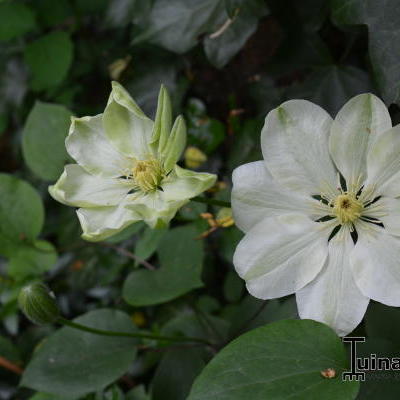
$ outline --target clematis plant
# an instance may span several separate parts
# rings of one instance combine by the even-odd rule
[[[245,280],[249,292],[257,298],[270,299],[296,293],[299,316],[327,323],[342,337],[352,331],[362,320],[370,299],[392,306],[400,306],[400,186],[400,125],[392,127],[389,112],[381,100],[371,94],[363,94],[353,98],[343,106],[334,120],[319,106],[304,100],[293,100],[286,102],[268,114],[261,135],[261,144],[264,160],[243,165],[234,170],[232,200],[233,212],[236,223],[245,233],[234,254],[234,265],[239,275]]]
[[[53,198],[69,206],[79,207],[77,214],[83,230],[82,238],[91,241],[99,241],[119,232],[129,225],[142,220],[152,228],[165,226],[175,215],[178,209],[194,197],[211,187],[215,182],[216,176],[212,174],[195,172],[181,168],[177,164],[186,144],[186,127],[183,117],[179,116],[172,125],[172,115],[170,98],[165,87],[161,87],[158,100],[158,106],[154,122],[146,116],[127,92],[119,83],[113,82],[110,96],[103,114],[91,117],[73,118],[66,142],[67,151],[78,164],[67,165],[56,184],[48,188]]]

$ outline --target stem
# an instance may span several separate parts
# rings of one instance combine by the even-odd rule
[[[187,337],[176,337],[162,336],[144,333],[134,332],[118,332],[114,331],[102,330],[90,327],[59,317],[57,321],[61,324],[68,326],[72,328],[99,335],[108,336],[124,337],[128,337],[146,339],[162,340],[169,341],[179,342],[183,341],[188,342],[195,342],[204,344],[211,345],[207,340],[199,338]]]
[[[231,203],[225,201],[213,199],[202,197],[196,196],[198,197],[191,198],[191,200],[196,202],[223,207],[226,207],[231,208]]]

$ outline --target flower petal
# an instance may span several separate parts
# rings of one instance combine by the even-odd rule
[[[113,81],[112,90],[108,103],[103,115],[103,125],[105,130],[105,134],[115,148],[123,154],[142,160],[149,158],[153,154],[150,145],[152,137],[153,121],[146,117],[125,89],[119,84]]]
[[[68,152],[74,159],[81,166],[88,172],[95,175],[107,177],[116,177],[126,175],[131,167],[131,161],[125,156],[124,156],[113,147],[105,136],[102,123],[102,114],[93,117],[73,118],[71,124],[69,134],[66,140],[66,147]]]
[[[55,185],[49,187],[49,192],[54,199],[64,204],[77,207],[86,207],[109,206],[118,204],[124,199],[131,188],[129,181],[120,179],[110,178],[103,178],[89,174],[82,167],[77,164],[72,164],[65,166],[64,171]]]
[[[383,195],[392,197],[396,197],[400,196],[400,124],[380,134],[373,142],[367,155],[367,167],[368,177],[365,186],[373,186],[378,195]]]
[[[141,217],[132,210],[127,209],[124,201],[117,206],[107,207],[98,207],[89,209],[85,208],[80,208],[77,213],[83,231],[82,238],[89,241],[101,241],[121,231],[130,224],[140,221]]]
[[[253,227],[240,242],[236,249],[233,260],[236,270],[241,277],[246,280],[247,288],[253,296],[263,299],[269,299],[284,296],[295,292],[314,279],[322,267],[327,256],[329,231],[323,229],[324,224],[311,221],[308,217],[298,214],[288,214],[283,216],[266,218]]]
[[[232,179],[233,183],[232,196],[232,207],[235,223],[242,231],[246,232],[259,222],[266,217],[274,216],[278,216],[286,213],[301,212],[309,215],[321,217],[327,213],[319,214],[313,204],[317,207],[320,204],[309,197],[299,193],[290,191],[285,187],[278,184],[273,178],[267,168],[264,161],[258,161],[242,165],[233,171]]]
[[[152,228],[159,228],[167,226],[170,221],[175,215],[179,208],[188,202],[188,200],[170,201],[166,201],[161,191],[153,191],[155,192],[143,193],[137,193],[130,196],[127,204],[127,208],[133,211],[138,215],[140,215],[141,219]]]
[[[310,195],[314,195],[328,192],[334,195],[337,182],[335,170],[328,151],[328,136],[332,120],[328,113],[318,106],[306,100],[290,100],[273,110],[267,115],[261,136],[261,143],[263,155],[268,168],[272,175],[279,183],[299,192]]]
[[[303,319],[312,319],[326,324],[330,326],[336,331],[339,336],[344,336],[353,331],[363,318],[369,302],[369,298],[363,295],[355,283],[352,274],[352,270],[350,264],[350,253],[354,246],[349,232],[342,232],[337,233],[329,243],[328,252],[328,258],[323,268],[314,280],[301,289],[296,294],[296,298],[299,312],[299,316]]]
[[[347,186],[349,190],[358,190],[366,176],[366,155],[371,143],[371,137],[382,133],[392,127],[389,113],[384,103],[378,98],[371,94],[361,94],[353,98],[344,105],[338,113],[332,125],[329,147],[332,158],[347,182]]]
[[[381,197],[380,199],[375,202],[365,209],[363,216],[374,218],[380,220],[383,224],[385,229],[388,233],[396,236],[400,236],[400,199],[397,199],[385,197]]]
[[[358,233],[358,240],[352,253],[350,259],[356,284],[364,295],[372,299],[391,306],[400,307],[400,270],[399,266],[400,254],[400,239],[389,235],[383,228],[362,222],[355,225]]]
[[[196,196],[205,191],[215,184],[216,179],[216,175],[208,173],[200,173],[184,169],[176,165],[173,172],[168,176],[162,184],[163,193],[161,194],[166,201],[173,201],[186,200]]]

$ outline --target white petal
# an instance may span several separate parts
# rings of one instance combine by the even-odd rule
[[[331,157],[347,182],[348,189],[353,189],[358,190],[360,185],[366,177],[366,155],[371,143],[371,138],[391,128],[391,121],[389,113],[384,103],[378,98],[371,94],[362,94],[353,98],[344,105],[338,113],[332,125],[329,145]]]
[[[129,225],[142,219],[140,216],[132,210],[127,209],[124,202],[123,202],[117,206],[107,207],[98,207],[89,209],[83,208],[76,211],[83,231],[82,238],[89,241],[101,241],[119,232]]]
[[[369,302],[369,298],[363,295],[355,283],[352,274],[350,263],[350,253],[354,246],[349,232],[338,232],[334,238],[329,242],[328,257],[323,268],[314,280],[296,293],[296,298],[299,312],[299,316],[303,319],[312,319],[326,324],[333,328],[339,336],[344,336],[353,331],[363,318]]]
[[[186,200],[196,196],[213,186],[217,177],[213,174],[196,172],[184,169],[176,165],[174,169],[161,185],[163,190],[163,196],[167,201]]]
[[[167,226],[170,221],[175,215],[178,209],[188,202],[189,200],[187,199],[175,201],[167,201],[164,196],[164,193],[160,191],[155,191],[148,193],[137,193],[133,194],[128,197],[127,208],[131,209],[138,215],[140,215],[141,219],[152,228],[159,228]]]
[[[372,204],[363,211],[363,216],[370,217],[380,220],[383,224],[387,232],[391,234],[396,236],[400,236],[400,199],[397,199],[385,197],[381,197],[380,199]]]
[[[55,185],[49,187],[49,191],[53,198],[60,202],[71,206],[82,207],[90,207],[115,205],[119,203],[124,199],[131,188],[128,180],[112,178],[104,178],[87,173],[82,167],[77,164],[66,165],[63,173]]]
[[[272,175],[279,183],[299,192],[311,195],[334,192],[337,182],[335,170],[328,151],[328,136],[332,120],[328,113],[318,106],[305,100],[290,100],[268,113],[261,135],[261,142],[263,155],[268,168]]]
[[[132,166],[130,160],[119,152],[113,147],[105,136],[102,123],[102,115],[98,115],[93,117],[73,118],[68,136],[66,139],[66,147],[68,152],[74,159],[81,166],[88,172],[97,175],[107,177],[116,177],[129,174],[129,170]]]
[[[372,299],[391,306],[400,306],[400,239],[390,235],[382,228],[368,224],[368,228],[364,225],[368,223],[357,223],[356,227],[358,234],[358,240],[352,253],[350,259],[353,271],[353,275],[356,283],[364,295]]]
[[[377,193],[377,194],[395,197],[400,196],[400,124],[379,135],[373,142],[367,155],[367,168],[368,176],[366,186],[372,185]]]
[[[150,148],[150,144],[152,137],[153,121],[146,117],[125,89],[117,83],[113,81],[113,88],[106,108],[103,115],[103,124],[106,136],[115,148],[122,153],[140,160],[148,159],[153,154]]]
[[[236,249],[233,260],[236,270],[241,277],[246,280],[247,287],[250,293],[257,298],[268,299],[284,296],[292,293],[303,287],[313,279],[321,269],[327,256],[329,231],[324,229],[324,224],[311,221],[308,217],[298,214],[288,214],[283,216],[266,218],[252,228],[240,242]]]
[[[327,213],[319,215],[316,207],[320,204],[310,197],[297,192],[291,192],[285,187],[280,185],[274,180],[263,161],[258,161],[242,165],[234,170],[232,176],[233,186],[231,198],[234,218],[236,224],[242,231],[246,232],[263,219],[272,216],[278,216],[287,213],[300,212],[309,215],[321,217]]]

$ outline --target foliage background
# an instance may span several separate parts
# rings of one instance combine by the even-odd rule
[[[231,171],[242,163],[260,159],[259,134],[266,112],[289,98],[306,98],[326,108],[333,116],[350,97],[368,90],[382,97],[390,109],[394,124],[399,121],[400,81],[400,9],[396,0],[268,0],[6,0],[0,1],[0,297],[0,356],[13,365],[0,368],[0,399],[62,399],[177,400],[187,398],[193,381],[219,349],[244,332],[282,319],[297,318],[294,298],[290,297],[265,303],[249,296],[232,268],[232,254],[241,234],[236,227],[220,228],[201,241],[192,239],[210,227],[199,214],[206,211],[216,214],[219,208],[190,202],[179,213],[168,231],[152,231],[138,223],[105,243],[91,244],[83,241],[74,211],[51,200],[46,189],[58,176],[69,159],[64,147],[70,116],[94,115],[103,111],[112,79],[122,82],[148,115],[154,116],[160,82],[170,89],[176,114],[183,113],[189,125],[188,143],[204,151],[208,160],[199,169],[217,173],[226,188],[209,195],[229,201]],[[164,343],[111,340],[79,332],[61,331],[45,340],[57,327],[34,327],[18,312],[16,297],[21,286],[37,280],[45,280],[56,294],[64,317],[81,317],[86,324],[125,332],[131,329],[202,337],[215,343],[214,348],[171,346]],[[372,304],[357,334],[368,336],[368,350],[389,355],[399,350],[399,310]],[[399,382],[390,377],[383,382],[373,379],[362,385],[358,399],[397,398]],[[355,398],[357,391],[342,393],[340,387],[321,391],[320,398]],[[65,357],[53,366],[48,353],[31,361],[33,353],[42,347]],[[295,398],[309,398],[300,386],[291,385]],[[279,388],[270,388],[269,399],[280,397]],[[244,398],[235,392],[229,397],[211,397],[229,399]]]

